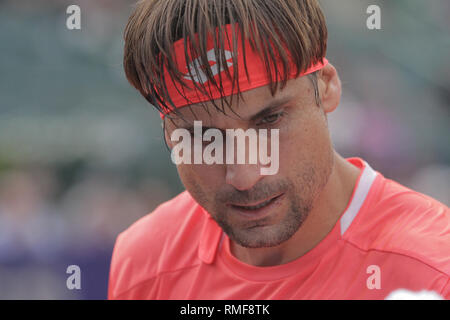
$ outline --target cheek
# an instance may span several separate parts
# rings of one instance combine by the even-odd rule
[[[304,167],[311,166],[320,166],[323,160],[327,158],[332,148],[329,132],[326,123],[326,119],[318,112],[312,114],[308,117],[296,119],[295,123],[285,127],[285,130],[280,131],[280,171],[284,169],[290,171],[295,170],[297,171]]]
[[[220,165],[189,165],[185,164],[183,165],[178,165],[177,168],[181,181],[185,187],[198,202],[202,204],[207,199],[212,199],[220,187],[221,183],[224,179],[223,170]]]

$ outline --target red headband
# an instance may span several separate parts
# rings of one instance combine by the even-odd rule
[[[167,88],[169,96],[176,108],[192,104],[218,99],[224,96],[229,96],[238,93],[237,88],[222,70],[218,70],[218,65],[215,58],[213,38],[210,36],[207,40],[207,55],[211,70],[217,82],[219,82],[219,74],[221,73],[222,86],[223,94],[212,85],[208,85],[208,80],[205,74],[201,72],[200,59],[193,59],[189,56],[189,63],[185,62],[184,39],[180,39],[174,43],[174,48],[176,64],[181,72],[185,75],[184,79],[190,88],[186,88],[172,79],[165,65],[164,68],[164,79],[167,79]],[[244,60],[240,33],[236,31],[237,55],[237,60],[239,67],[238,73],[239,89],[242,92],[266,85],[271,82],[266,72],[266,68],[263,60],[258,52],[252,49],[249,41],[245,41],[245,60],[247,67],[249,78],[248,78],[244,67]],[[232,34],[231,25],[227,25],[225,29],[224,42],[225,57],[231,74],[233,73],[233,64],[232,57],[233,49],[231,41],[226,41],[228,34]],[[298,75],[303,76],[321,69],[328,63],[327,59],[323,57],[323,61],[312,65],[305,71]],[[211,96],[205,95],[196,90],[192,81],[196,81],[200,86],[202,83],[209,92]],[[296,77],[296,66],[292,64],[287,79],[292,79]],[[199,75],[195,72],[194,64],[197,64],[197,68]],[[273,65],[271,69],[272,74],[276,74]],[[191,68],[192,79],[187,68]],[[164,114],[160,113],[163,119]],[[169,112],[173,111],[165,109]]]

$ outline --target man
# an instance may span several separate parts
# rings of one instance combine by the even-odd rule
[[[214,0],[149,0],[139,2],[126,27],[124,65],[128,79],[161,113],[166,140],[186,191],[158,207],[119,235],[113,254],[108,295],[110,299],[384,299],[395,289],[430,290],[450,299],[450,211],[445,205],[387,179],[360,158],[343,159],[334,149],[328,132],[327,115],[338,107],[342,87],[336,69],[326,59],[327,30],[321,9],[316,0]],[[233,154],[225,161],[190,161],[200,155],[205,155],[209,145],[204,143],[239,130],[257,132],[259,141],[275,141],[267,150],[280,159],[275,171],[264,175],[262,169],[269,165],[264,156],[250,163],[251,152],[225,140],[223,150],[218,147],[208,157]],[[190,132],[195,140],[193,150],[184,149],[178,156],[172,152],[180,147],[180,135],[191,145],[191,139],[182,132]],[[246,162],[235,161],[234,150],[245,155]],[[202,138],[200,147],[196,144],[199,131]],[[256,150],[260,153],[263,143]]]

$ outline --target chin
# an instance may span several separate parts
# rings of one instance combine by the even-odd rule
[[[234,229],[231,233],[227,233],[231,240],[239,245],[243,247],[250,248],[258,248],[275,247],[280,245],[291,238],[297,230],[281,230],[283,231],[276,230],[278,226],[262,226],[258,227],[254,227],[250,229],[235,231]]]

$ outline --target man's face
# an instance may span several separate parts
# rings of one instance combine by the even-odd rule
[[[260,164],[179,164],[177,168],[183,184],[196,201],[205,208],[233,241],[242,246],[254,248],[276,246],[292,237],[308,216],[316,198],[325,186],[331,173],[333,164],[333,150],[330,139],[325,111],[316,104],[313,85],[306,76],[293,80],[289,80],[285,88],[272,97],[268,86],[256,88],[243,93],[243,99],[232,107],[239,117],[230,110],[226,110],[225,114],[216,110],[211,104],[206,110],[201,106],[192,106],[195,115],[187,108],[179,108],[184,119],[165,120],[166,136],[169,146],[173,147],[170,137],[174,129],[191,127],[195,120],[201,120],[203,126],[222,130],[231,129],[279,129],[279,171],[274,175],[261,175]]]

